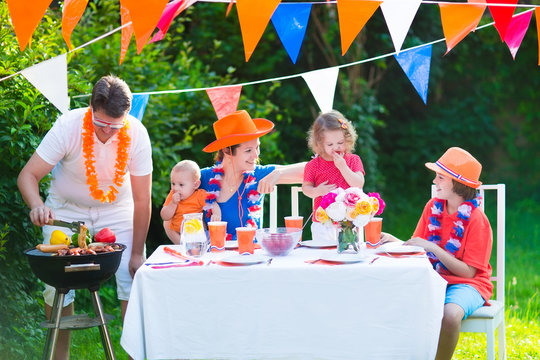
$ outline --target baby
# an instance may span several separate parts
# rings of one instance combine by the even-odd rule
[[[170,240],[175,244],[180,244],[180,234],[182,221],[185,214],[192,213],[202,213],[207,195],[205,190],[199,189],[201,173],[199,167],[194,161],[188,160],[183,160],[176,164],[171,171],[171,189],[167,197],[160,213],[163,220],[166,233]],[[214,215],[221,214],[219,206],[216,201],[213,206],[212,211]]]

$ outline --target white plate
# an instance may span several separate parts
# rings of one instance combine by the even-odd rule
[[[230,240],[229,241],[225,241],[225,249],[237,249],[238,247],[238,241]]]
[[[391,254],[408,254],[412,253],[425,252],[424,248],[417,246],[401,245],[387,244],[382,246],[377,249],[376,248],[377,252],[383,252]]]
[[[329,254],[325,254],[320,257],[321,261],[322,260],[333,262],[346,263],[355,263],[362,262],[367,260],[367,256],[360,254],[342,254],[331,252],[327,253]]]
[[[267,262],[269,258],[264,256],[259,255],[257,254],[243,255],[237,254],[239,255],[235,255],[224,258],[219,261],[232,264],[237,264],[248,265],[257,264]]]
[[[306,241],[301,241],[299,245],[311,248],[322,248],[333,247],[337,246],[336,242],[332,240],[326,240],[322,241],[318,240],[310,240]]]

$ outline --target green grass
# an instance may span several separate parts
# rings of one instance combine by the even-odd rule
[[[523,201],[507,210],[506,251],[506,336],[508,359],[540,359],[540,263],[539,259],[540,235],[540,224],[536,220],[540,215],[540,206],[531,201]],[[99,359],[104,358],[98,328],[73,332],[71,349],[72,359]],[[129,359],[120,344],[121,326],[119,304],[113,299],[114,291],[111,287],[105,287],[100,292],[106,313],[115,314],[116,318],[109,326],[116,357],[120,360]],[[462,333],[454,356],[456,360],[486,359],[486,334]],[[91,309],[89,300],[82,306]]]

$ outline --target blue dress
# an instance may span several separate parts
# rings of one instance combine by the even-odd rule
[[[248,201],[249,192],[257,189],[259,181],[270,173],[275,169],[275,165],[265,165],[267,166],[256,165],[255,170],[249,174],[255,177],[255,181],[250,182],[246,189],[246,182],[242,181],[237,192],[234,193],[228,201],[222,203],[218,203],[220,207],[222,215],[222,221],[227,221],[227,233],[232,235],[233,239],[236,239],[236,227],[246,226],[249,212],[248,208],[260,206],[260,210],[253,212],[253,219],[259,229],[261,225],[262,210],[264,194],[262,194],[254,201]],[[201,183],[200,188],[209,191],[210,189],[209,181],[215,176],[211,167],[201,169]],[[240,204],[241,208],[239,208],[238,194],[242,195],[241,196]],[[249,176],[245,173],[244,180]],[[239,218],[242,212],[242,219]],[[252,200],[255,198],[251,197]]]

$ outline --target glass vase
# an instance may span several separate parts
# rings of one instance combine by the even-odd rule
[[[358,237],[356,232],[353,227],[342,227],[338,229],[338,240],[337,253],[359,253],[360,249]]]

